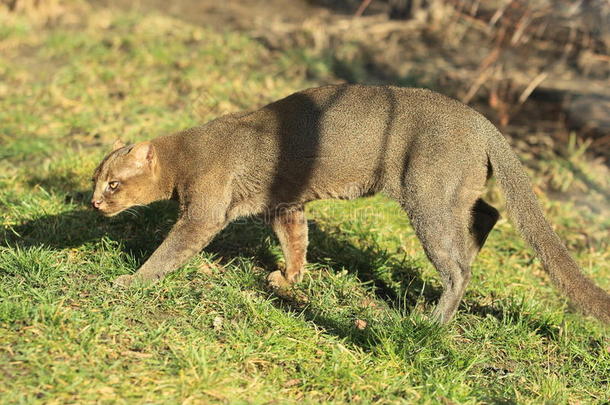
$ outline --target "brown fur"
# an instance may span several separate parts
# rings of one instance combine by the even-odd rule
[[[302,280],[304,267],[306,260],[306,256],[308,241],[308,231],[303,206],[298,206],[293,208],[284,210],[275,214],[271,220],[271,225],[280,242],[286,263],[285,271],[275,271],[269,275],[269,281],[276,287],[287,287],[293,283],[298,282]]]
[[[286,259],[285,271],[271,273],[269,280],[275,287],[284,287],[301,280],[307,246],[307,227],[302,206],[309,201],[325,198],[349,199],[381,192],[396,200],[407,212],[427,255],[440,273],[444,289],[434,315],[440,322],[447,322],[454,314],[470,279],[470,265],[498,218],[498,211],[479,198],[487,179],[493,172],[506,195],[508,212],[525,238],[540,257],[553,282],[586,312],[610,323],[610,296],[583,275],[545,219],[521,165],[503,137],[491,123],[475,111],[456,101],[427,90],[353,85],[340,85],[304,90],[253,112],[222,117],[203,126],[131,146],[117,145],[96,170],[93,205],[106,215],[114,215],[131,206],[147,204],[156,200],[174,198],[180,202],[180,216],[167,238],[135,274],[119,277],[117,284],[127,286],[137,279],[143,281],[157,280],[178,267],[200,250],[229,222],[240,216],[266,214],[279,239]],[[119,185],[112,191],[108,185]]]

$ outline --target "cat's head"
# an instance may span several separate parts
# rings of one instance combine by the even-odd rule
[[[158,194],[157,158],[154,146],[149,142],[138,143],[134,145],[126,146],[118,140],[114,145],[112,151],[106,156],[95,170],[92,179],[94,184],[93,195],[91,203],[92,207],[106,216],[113,216],[128,208],[139,205],[145,205],[159,199]]]

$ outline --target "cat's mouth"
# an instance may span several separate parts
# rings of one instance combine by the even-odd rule
[[[100,199],[96,199],[94,198],[91,202],[92,208],[94,209],[102,215],[106,217],[111,217],[116,215],[128,208],[130,206],[121,205],[119,206],[114,203]]]
[[[117,215],[123,211],[124,211],[125,208],[123,207],[119,208],[109,209],[100,209],[99,211],[103,216],[108,217],[112,217]]]

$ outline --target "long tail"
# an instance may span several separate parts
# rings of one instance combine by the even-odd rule
[[[570,256],[566,248],[546,220],[533,191],[529,180],[520,162],[502,135],[494,128],[494,134],[488,139],[487,153],[494,174],[506,198],[507,211],[520,233],[535,251],[556,287],[586,313],[610,324],[610,295],[595,284],[582,273],[576,263]]]

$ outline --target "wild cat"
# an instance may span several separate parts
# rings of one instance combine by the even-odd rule
[[[283,289],[302,279],[308,242],[308,233],[303,206],[309,201],[328,198],[350,199],[381,192],[397,201],[406,211],[427,255],[440,274],[444,289],[433,316],[444,324],[455,314],[471,275],[470,265],[499,217],[498,211],[480,198],[487,179],[493,174],[506,197],[507,210],[521,234],[537,253],[554,284],[583,310],[606,323],[610,322],[610,296],[584,276],[544,217],[522,166],[499,131],[484,117],[464,104],[428,90],[382,86],[340,85],[308,89],[291,95],[253,112],[222,117],[199,127],[129,146],[117,145],[95,170],[92,206],[105,215],[112,216],[130,207],[165,199],[177,199],[180,205],[179,218],[165,240],[135,274],[120,276],[116,285],[127,286],[134,281],[155,281],[177,268],[207,245],[214,236],[237,217],[266,213],[282,247],[287,268],[269,274],[270,285]]]

